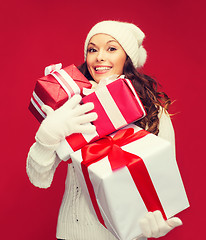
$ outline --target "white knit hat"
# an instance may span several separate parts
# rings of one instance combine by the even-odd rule
[[[89,32],[85,41],[84,52],[85,62],[86,60],[87,52],[87,48],[90,40],[94,35],[102,33],[110,35],[118,41],[128,56],[129,56],[133,63],[134,67],[139,68],[143,66],[146,60],[147,56],[146,50],[143,48],[142,43],[145,36],[145,34],[135,25],[131,23],[115,21],[104,21],[97,23]]]

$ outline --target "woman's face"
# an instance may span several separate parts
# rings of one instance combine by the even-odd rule
[[[114,38],[109,35],[105,34],[97,34],[92,37],[89,42],[87,50],[87,56],[86,61],[88,69],[93,79],[99,84],[100,80],[113,75],[115,74],[119,76],[123,73],[123,69],[127,56],[125,52],[121,46]]]

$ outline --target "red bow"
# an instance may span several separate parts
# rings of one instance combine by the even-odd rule
[[[124,129],[120,130],[115,134],[113,138],[111,136],[107,136],[93,143],[91,143],[83,147],[82,150],[83,163],[87,165],[87,166],[102,159],[107,156],[111,165],[112,170],[115,170],[133,163],[133,161],[137,161],[137,156],[128,152],[124,151],[121,147],[127,144],[137,140],[149,134],[150,133],[144,130],[141,130],[135,133],[133,128],[127,128],[129,129]]]

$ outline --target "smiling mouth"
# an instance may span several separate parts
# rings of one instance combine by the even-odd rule
[[[113,67],[95,67],[95,69],[94,67],[95,71],[100,73],[101,72],[106,72],[112,68]]]

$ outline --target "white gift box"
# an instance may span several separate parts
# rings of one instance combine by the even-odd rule
[[[83,162],[84,150],[82,149],[70,154],[81,186],[91,210],[98,218],[101,223],[120,240],[130,240],[142,234],[138,223],[148,210],[151,211],[162,208],[164,217],[169,218],[190,206],[186,194],[176,161],[173,148],[169,142],[152,134],[149,134],[140,138],[121,147],[122,150],[133,154],[139,157],[141,164],[137,165],[137,169],[134,175],[131,174],[131,170],[127,165],[112,171],[110,155],[97,161],[95,160],[86,167],[85,159]],[[140,132],[141,128],[131,124],[123,129],[129,129],[133,128],[135,133]],[[147,175],[142,174],[145,170],[138,170],[143,162]],[[153,186],[155,192],[149,189]],[[110,143],[114,144],[113,139]],[[116,134],[111,134],[112,137]]]

